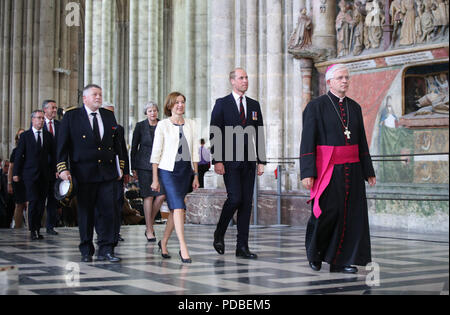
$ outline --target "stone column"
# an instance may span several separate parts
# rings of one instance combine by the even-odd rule
[[[266,154],[268,158],[281,158],[284,154],[283,149],[284,107],[283,94],[280,92],[283,91],[283,48],[281,38],[283,37],[281,25],[282,25],[282,9],[281,2],[276,0],[267,0],[267,70],[266,74],[267,80],[267,92],[265,118],[266,134],[271,136],[266,138],[266,146],[267,150]]]
[[[11,112],[10,129],[16,131],[20,128],[21,118],[22,97],[23,89],[21,85],[22,69],[22,58],[23,44],[22,39],[23,21],[22,16],[23,4],[23,0],[15,0],[14,4],[12,30],[12,62],[11,85]],[[51,53],[49,47],[47,46],[43,53],[47,52]]]
[[[310,102],[311,98],[311,88],[312,90],[311,82],[313,66],[313,61],[314,60],[305,58],[300,60],[300,64],[302,76],[302,109],[304,110],[307,104]]]
[[[336,1],[332,0],[318,1],[313,1],[313,22],[314,30],[312,40],[312,45],[315,47],[329,50],[329,56],[335,57],[336,53],[336,30],[335,26],[336,14]],[[320,3],[324,1],[324,4]]]
[[[103,90],[103,101],[112,103],[113,99],[113,80],[112,71],[113,51],[112,47],[114,40],[112,35],[115,33],[114,13],[114,9],[116,5],[113,0],[102,0],[101,17],[101,29],[97,29],[97,32],[101,34],[100,67],[101,65],[100,79],[99,83]]]
[[[12,131],[10,125],[9,111],[10,105],[9,91],[10,69],[9,65],[10,61],[10,42],[9,35],[11,31],[11,17],[10,12],[13,0],[7,0],[0,2],[3,8],[2,13],[3,24],[2,22],[3,27],[2,40],[2,52],[3,58],[0,62],[2,63],[2,86],[1,84],[2,89],[1,93],[2,97],[1,101],[2,105],[2,136],[1,138],[2,152],[8,152],[9,143],[12,143],[13,134],[16,131]]]
[[[208,17],[207,10],[209,1],[200,0],[196,0],[195,5],[194,31],[195,37],[195,64],[194,68],[195,78],[195,117],[201,119],[197,122],[202,125],[199,128],[199,137],[203,137],[207,142],[209,138],[209,121],[210,117],[209,104],[207,95],[208,87],[208,39],[207,35],[208,23]]]
[[[136,74],[138,73],[138,40],[139,36],[138,32],[139,28],[139,22],[138,18],[139,12],[139,0],[130,0],[130,21],[129,44],[129,104],[130,110],[129,114],[130,120],[130,124],[134,125],[137,119],[138,99],[138,78]]]
[[[90,81],[86,82],[85,81],[85,85],[90,84],[96,84],[100,86],[102,85],[102,77],[101,73],[102,65],[102,37],[101,39],[102,31],[102,15],[103,1],[93,0],[92,29],[91,37],[92,39],[92,62],[91,66],[92,70]]]
[[[257,98],[258,94],[258,74],[259,70],[258,63],[258,36],[259,32],[258,25],[258,0],[247,0],[246,3],[247,7],[246,22],[246,30],[245,34],[246,46],[246,70],[249,77],[249,88],[247,94],[251,97]]]
[[[84,60],[85,64],[84,69],[84,85],[88,84],[92,79],[92,58],[93,50],[92,52],[93,44],[93,0],[85,0],[85,40],[84,38],[85,46],[85,55]]]
[[[210,96],[209,101],[211,109],[214,105],[216,99],[224,96],[230,93],[229,73],[235,68],[234,43],[234,1],[226,0],[215,0],[207,2],[210,7],[209,25],[210,27],[210,79],[211,84],[210,89]]]

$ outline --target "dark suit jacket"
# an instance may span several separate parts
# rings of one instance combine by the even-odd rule
[[[71,173],[79,183],[97,183],[114,180],[118,178],[118,174],[116,164],[116,155],[118,155],[120,162],[120,167],[123,171],[125,162],[122,154],[122,150],[119,136],[118,135],[118,125],[113,113],[100,107],[99,111],[104,125],[104,134],[100,143],[96,142],[87,112],[83,106],[66,112],[61,122],[58,134],[57,143],[57,169],[59,173],[69,169],[69,163]]]
[[[223,98],[217,99],[211,115],[210,132],[212,163],[225,162],[240,163],[236,155],[237,149],[247,151],[249,145],[251,151],[256,151],[256,160],[258,164],[266,164],[265,151],[265,145],[264,132],[262,132],[263,122],[263,118],[260,105],[256,100],[246,97],[247,107],[247,116],[245,128],[252,126],[255,133],[248,137],[244,137],[244,147],[238,148],[235,134],[232,139],[226,135],[226,126],[235,127],[241,126],[240,115],[236,102],[232,94]],[[219,136],[214,134],[215,129],[220,130],[221,134],[222,150],[221,154],[216,148],[214,144],[219,142],[213,138]],[[226,157],[230,156],[230,152],[227,153],[231,148],[233,152],[232,162]],[[227,146],[227,140],[231,141]],[[245,161],[249,160],[246,157]]]
[[[152,171],[152,165],[150,162],[154,137],[151,136],[149,121],[146,118],[145,120],[137,123],[134,130],[133,134],[131,152],[131,170],[137,170],[139,169]]]
[[[26,182],[34,182],[42,178],[49,180],[53,177],[56,171],[55,164],[55,149],[52,135],[47,131],[43,130],[42,139],[42,148],[39,152],[35,136],[32,129],[30,129],[21,134],[15,155],[15,158],[13,172],[13,176],[18,176]]]
[[[125,132],[123,126],[119,125],[117,125],[118,137],[119,135],[121,147],[123,160],[124,160],[124,166],[123,173],[124,175],[128,175],[130,174],[130,170],[128,152],[127,147],[125,139]]]

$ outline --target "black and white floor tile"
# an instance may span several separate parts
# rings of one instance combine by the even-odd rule
[[[390,230],[373,229],[371,233],[373,264],[368,266],[359,266],[359,273],[354,275],[331,273],[326,263],[320,272],[311,271],[305,254],[304,243],[305,229],[297,227],[268,227],[251,229],[250,249],[259,255],[258,260],[247,260],[235,257],[234,248],[236,229],[230,226],[226,236],[226,253],[222,256],[217,254],[211,245],[214,226],[185,225],[186,237],[193,263],[183,265],[178,256],[178,243],[174,232],[169,244],[170,260],[162,259],[156,243],[148,243],[144,236],[144,226],[123,226],[121,233],[125,240],[116,249],[116,255],[123,259],[120,263],[98,262],[81,263],[78,248],[78,230],[74,228],[59,228],[57,237],[44,234],[45,240],[31,241],[26,230],[0,230],[0,266],[15,266],[14,270],[0,271],[0,294],[47,295],[69,294],[82,295],[122,295],[126,294],[153,295],[255,295],[366,294],[389,295],[417,294],[449,295],[449,251],[448,234],[413,234]],[[156,232],[158,239],[162,236],[164,225],[156,225]]]

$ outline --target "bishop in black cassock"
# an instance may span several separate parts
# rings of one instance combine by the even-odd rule
[[[330,272],[357,273],[357,268],[351,265],[367,265],[371,260],[371,251],[365,181],[366,179],[372,187],[376,182],[375,175],[367,142],[361,108],[355,101],[345,96],[349,85],[349,73],[345,65],[335,65],[328,70],[326,79],[330,90],[327,94],[320,96],[309,103],[303,113],[303,128],[301,144],[300,173],[303,185],[311,191],[312,214],[307,226],[306,241],[307,256],[312,269],[318,271],[323,261],[330,263]]]

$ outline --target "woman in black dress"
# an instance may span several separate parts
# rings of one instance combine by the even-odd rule
[[[144,202],[144,211],[146,226],[145,236],[148,242],[156,242],[156,237],[153,226],[155,218],[165,198],[165,193],[163,189],[159,192],[151,191],[152,177],[152,165],[150,161],[152,150],[155,131],[157,127],[159,110],[158,105],[154,102],[150,102],[145,105],[144,111],[147,119],[136,124],[133,134],[131,152],[131,167],[134,177],[139,180],[140,194]]]
[[[22,178],[19,182],[13,182],[12,178],[16,149],[15,147],[11,154],[10,158],[10,162],[8,174],[8,193],[13,194],[15,203],[14,220],[14,228],[18,229],[23,227],[24,219],[24,211],[27,207],[25,191],[25,186]],[[16,134],[15,139],[16,148],[18,143],[21,134],[26,130],[23,129],[19,129]]]

